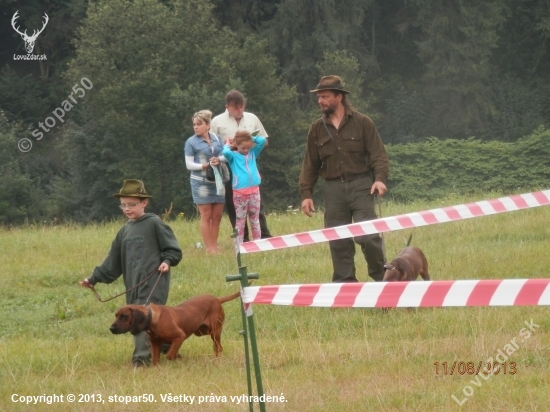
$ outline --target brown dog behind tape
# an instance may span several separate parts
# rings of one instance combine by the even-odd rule
[[[191,335],[201,336],[210,335],[212,340],[216,357],[220,355],[223,349],[221,343],[221,336],[225,315],[222,304],[240,296],[240,291],[231,295],[219,298],[211,295],[201,295],[193,297],[174,307],[152,304],[147,306],[141,305],[128,305],[121,308],[115,313],[116,319],[110,328],[112,333],[119,334],[129,332],[134,335],[147,330],[151,345],[152,365],[157,366],[160,358],[161,344],[170,344],[170,348],[166,355],[167,359],[172,360],[176,359],[182,343]]]
[[[430,280],[427,260],[421,249],[409,246],[413,234],[411,234],[407,243],[407,246],[401,250],[397,256],[388,264],[384,266],[386,270],[384,276],[383,281],[389,282],[400,281],[415,281],[420,273],[423,280]]]

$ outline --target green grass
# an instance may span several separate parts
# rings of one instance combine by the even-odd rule
[[[547,307],[433,308],[415,310],[337,309],[255,305],[254,310],[265,394],[285,397],[286,403],[267,403],[267,411],[548,411],[550,321]],[[225,303],[226,321],[222,342],[225,352],[215,360],[210,339],[191,337],[180,349],[181,359],[170,363],[162,356],[160,367],[133,371],[128,364],[133,345],[130,335],[112,335],[108,330],[117,308],[124,305],[123,297],[100,304],[89,290],[78,287],[77,281],[89,275],[94,266],[102,261],[121,222],[84,226],[35,226],[0,230],[1,291],[0,308],[0,411],[54,410],[71,411],[135,410],[248,411],[247,405],[232,403],[229,397],[247,394],[239,306],[236,301]],[[414,229],[413,245],[421,247],[428,258],[432,280],[550,277],[550,207],[539,208]],[[197,221],[171,221],[184,253],[184,259],[173,271],[169,305],[174,305],[196,294],[226,295],[238,289],[237,283],[225,283],[225,276],[239,272],[233,255],[228,220],[224,218],[220,239],[222,255],[208,256],[194,246],[200,239]],[[327,243],[242,256],[249,271],[261,274],[255,285],[329,282],[331,277],[331,264]],[[470,382],[475,376],[435,374],[434,362],[479,362],[497,354],[531,319],[540,326],[509,358],[517,364],[516,375],[496,375],[476,386]],[[284,213],[267,217],[272,233],[285,234],[322,228],[322,214],[317,212],[311,220],[300,214]],[[72,403],[29,405],[11,402],[12,395],[93,394],[102,396],[106,403]],[[451,197],[433,203],[384,204],[384,217],[495,197],[491,194],[475,198]],[[410,231],[398,231],[385,234],[389,260],[404,246]],[[134,396],[152,393],[157,403],[108,403],[109,395]],[[196,396],[194,405],[161,402],[161,394]],[[103,299],[124,291],[120,280],[111,285],[97,285]],[[195,404],[199,396],[227,396],[227,402]],[[367,281],[366,266],[358,249],[356,260],[360,281]],[[464,399],[463,389],[468,385],[475,391],[461,407],[451,398]]]

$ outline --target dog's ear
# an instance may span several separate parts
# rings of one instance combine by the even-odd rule
[[[137,308],[132,308],[131,311],[132,315],[132,319],[131,324],[129,332],[133,335],[135,335],[143,331],[147,328],[148,319],[147,314],[143,313],[143,311]]]

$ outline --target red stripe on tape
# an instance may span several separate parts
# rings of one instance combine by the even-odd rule
[[[439,223],[434,214],[430,211],[424,211],[419,213],[427,224],[432,224]]]
[[[488,202],[497,213],[499,213],[507,211],[507,209],[502,202],[498,199],[492,199],[494,200],[489,200]]]
[[[317,284],[312,284],[310,285],[304,285],[300,286],[298,291],[294,297],[292,305],[301,306],[310,306],[312,303],[315,297],[318,292],[321,285]]]
[[[364,283],[344,283],[341,288],[339,292],[335,297],[333,307],[352,307],[354,304],[358,295],[361,291],[363,287]]]
[[[283,248],[287,246],[284,240],[280,237],[272,237],[274,238],[269,238],[267,239],[270,244],[275,248]]]
[[[260,251],[260,249],[258,245],[254,242],[245,242],[240,244],[240,246],[244,248],[248,252],[256,252]]]
[[[375,307],[396,307],[399,300],[404,290],[409,282],[388,282],[385,286],[378,298]]]
[[[529,207],[527,203],[523,197],[519,195],[515,195],[510,197],[517,207],[521,209],[524,209]]]
[[[467,207],[474,217],[475,215],[476,217],[485,215],[485,214],[479,205],[475,203],[470,203],[465,205],[465,207]]]
[[[324,229],[322,232],[326,238],[330,241],[332,240],[336,240],[341,239],[341,235],[340,237],[337,232],[332,228],[327,228],[329,229]]]
[[[545,205],[550,204],[550,198],[547,198],[544,193],[539,191],[540,192],[533,192],[532,194],[540,205]]]
[[[515,299],[514,304],[516,306],[534,306],[538,305],[539,300],[542,294],[548,286],[550,279],[530,279],[525,283]]]
[[[442,306],[446,296],[455,281],[438,281],[430,284],[423,297],[420,303],[419,307],[438,307]]]
[[[391,230],[386,221],[373,221],[373,226],[380,232],[386,232]]]
[[[443,208],[443,210],[449,218],[449,219],[453,220],[457,220],[462,219],[462,218],[457,210],[453,207],[445,207],[447,208]]]
[[[300,244],[306,245],[315,243],[313,239],[309,233],[307,232],[303,233],[298,233],[296,236],[297,240],[301,243]]]
[[[480,280],[474,287],[466,303],[466,306],[488,306],[494,293],[502,281],[500,280]]]
[[[399,216],[398,215],[397,220],[402,227],[405,228],[409,228],[417,226],[413,223],[413,222],[409,216]]]
[[[274,301],[273,300],[279,289],[279,286],[264,286],[259,289],[259,290],[253,302],[270,304]]]
[[[362,236],[366,234],[364,230],[362,229],[360,225],[354,224],[352,226],[351,224],[348,228],[350,232],[354,237],[358,236]]]

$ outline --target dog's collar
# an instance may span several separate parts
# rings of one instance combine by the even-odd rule
[[[146,305],[147,311],[147,323],[145,329],[145,330],[149,330],[150,326],[151,326],[152,318],[152,311],[150,306],[148,305]]]

